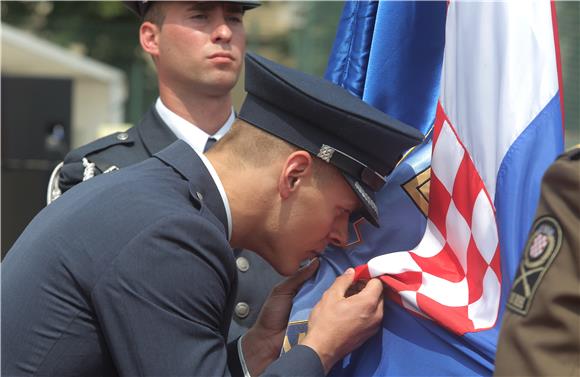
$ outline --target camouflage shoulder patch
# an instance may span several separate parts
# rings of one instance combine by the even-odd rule
[[[303,339],[306,335],[308,327],[308,320],[303,320],[301,321],[297,321],[289,322],[283,344],[283,353],[288,352],[291,348],[299,343],[299,341]]]
[[[562,238],[562,232],[561,227],[557,220],[550,216],[542,216],[535,221],[533,225],[531,234],[526,244],[520,264],[513,283],[509,298],[506,306],[512,311],[523,316],[527,315],[530,308],[536,291],[545,274],[560,250]]]

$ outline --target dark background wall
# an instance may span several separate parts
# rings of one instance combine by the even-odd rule
[[[2,76],[1,83],[3,94],[1,98],[1,142],[2,146],[1,183],[1,217],[2,231],[1,244],[3,256],[29,222],[46,204],[46,190],[51,171],[62,159],[69,147],[72,88],[70,80],[41,78],[13,77]]]

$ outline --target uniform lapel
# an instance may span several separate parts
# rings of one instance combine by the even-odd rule
[[[149,155],[151,156],[168,146],[178,139],[161,118],[155,109],[155,106],[151,106],[137,127],[138,133]]]
[[[196,152],[183,140],[178,140],[154,156],[171,166],[189,182],[190,194],[208,208],[217,218],[223,224],[226,236],[228,232],[228,222],[224,203],[217,187],[211,175],[203,162]]]

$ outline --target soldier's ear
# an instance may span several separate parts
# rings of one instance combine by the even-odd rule
[[[302,150],[300,151],[296,151],[290,154],[285,160],[279,179],[278,187],[280,195],[283,199],[286,199],[299,189],[304,179],[312,174],[313,164],[314,162],[312,156],[307,152]]]
[[[160,28],[152,22],[146,21],[141,24],[139,32],[140,39],[140,43],[144,51],[150,54],[154,58],[159,55],[159,36]]]

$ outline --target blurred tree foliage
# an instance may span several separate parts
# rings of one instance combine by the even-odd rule
[[[571,2],[558,1],[556,3],[558,19],[559,37],[560,42],[563,83],[565,121],[566,131],[566,147],[572,147],[580,142],[580,33],[580,2]]]
[[[322,76],[325,72],[334,39],[344,4],[342,1],[310,1],[305,3],[301,13],[304,20],[304,25],[295,31],[291,43],[291,49],[298,63],[296,68],[312,74]]]

